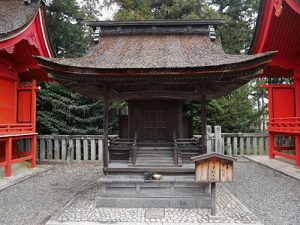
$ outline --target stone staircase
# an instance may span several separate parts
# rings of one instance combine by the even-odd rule
[[[129,161],[129,166],[148,167],[171,167],[175,166],[174,157],[174,149],[172,143],[165,143],[163,144],[140,144],[137,149],[136,164],[132,166],[132,154],[130,154]],[[179,153],[178,166],[182,166],[182,162],[180,154]]]
[[[209,183],[195,183],[195,175],[175,175],[163,175],[162,179],[158,181],[154,180],[144,180],[142,175],[134,174],[136,175],[128,174],[110,175],[100,178],[99,183],[100,187],[99,194],[96,200],[96,207],[136,208],[210,208],[211,204],[211,200],[209,190]]]

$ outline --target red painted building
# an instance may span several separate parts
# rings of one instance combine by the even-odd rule
[[[256,29],[250,53],[254,54],[269,51],[278,51],[276,55],[272,61],[264,71],[264,76],[269,78],[269,84],[262,86],[268,89],[269,107],[269,128],[268,126],[270,147],[269,155],[272,160],[276,155],[295,160],[297,166],[300,167],[300,2],[295,0],[261,0],[259,13],[257,21]],[[294,142],[291,146],[279,146],[276,142],[276,136],[282,136],[291,137]],[[272,84],[272,78],[290,78],[293,84]],[[287,153],[287,150],[293,152],[293,154]]]
[[[1,17],[0,24],[0,167],[5,167],[5,176],[11,176],[12,172],[12,164],[24,161],[31,161],[31,167],[35,167],[36,161],[36,130],[35,126],[36,114],[36,92],[38,88],[36,85],[36,80],[47,80],[47,74],[40,70],[38,65],[32,56],[37,55],[48,57],[53,56],[46,28],[45,17],[45,4],[40,0],[25,1],[19,0],[0,0],[0,13]],[[20,146],[20,142],[25,139],[30,139],[30,144],[26,150]]]

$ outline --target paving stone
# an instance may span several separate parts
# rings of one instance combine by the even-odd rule
[[[154,219],[160,218],[158,219],[164,218],[164,209],[145,209],[145,218],[149,219],[153,219],[156,218]]]
[[[214,218],[210,216],[210,209],[196,209],[198,208],[191,209],[169,208],[154,208],[150,209],[138,208],[97,208],[96,205],[97,187],[92,188],[62,211],[60,214],[50,219],[48,225],[64,223],[65,225],[65,218],[76,218],[76,221],[82,221],[80,222],[88,221],[101,223],[114,223],[121,224],[152,224],[150,225],[159,224],[161,225],[174,224],[188,225],[193,224],[216,224],[221,225],[222,223],[226,224],[260,224],[256,217],[231,194],[225,187],[218,185],[217,192],[217,214]]]

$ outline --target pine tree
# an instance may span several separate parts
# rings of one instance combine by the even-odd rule
[[[90,37],[88,32],[85,31],[88,30],[84,27],[85,15],[80,9],[79,5],[77,4],[76,0],[53,0],[47,9],[47,25],[49,32],[51,41],[55,52],[58,57],[79,57],[86,53]]]
[[[102,134],[102,102],[90,100],[81,95],[66,88],[54,82],[42,83],[42,88],[37,94],[37,131],[41,134]],[[50,37],[57,57],[79,57],[85,54],[87,50],[89,41],[91,37],[91,32],[84,25],[84,21],[90,19],[95,19],[99,12],[95,6],[99,0],[85,0],[81,9],[75,0],[53,0],[47,10],[47,20]],[[112,108],[110,111],[111,116],[110,121],[110,131],[115,133],[117,129],[117,115],[116,108]]]
[[[93,101],[85,98],[79,94],[71,91],[54,82],[42,83],[42,89],[38,92],[37,105],[38,110],[37,113],[37,124],[38,132],[42,134],[79,134],[83,135],[88,134],[98,134],[102,133],[102,101]]]

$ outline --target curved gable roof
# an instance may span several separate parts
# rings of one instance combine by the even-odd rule
[[[8,39],[18,33],[22,30],[27,27],[34,18],[39,8],[39,7],[41,0],[32,0],[30,4],[25,4],[23,0],[0,0],[0,18],[1,16],[0,25],[0,40],[3,40]]]

